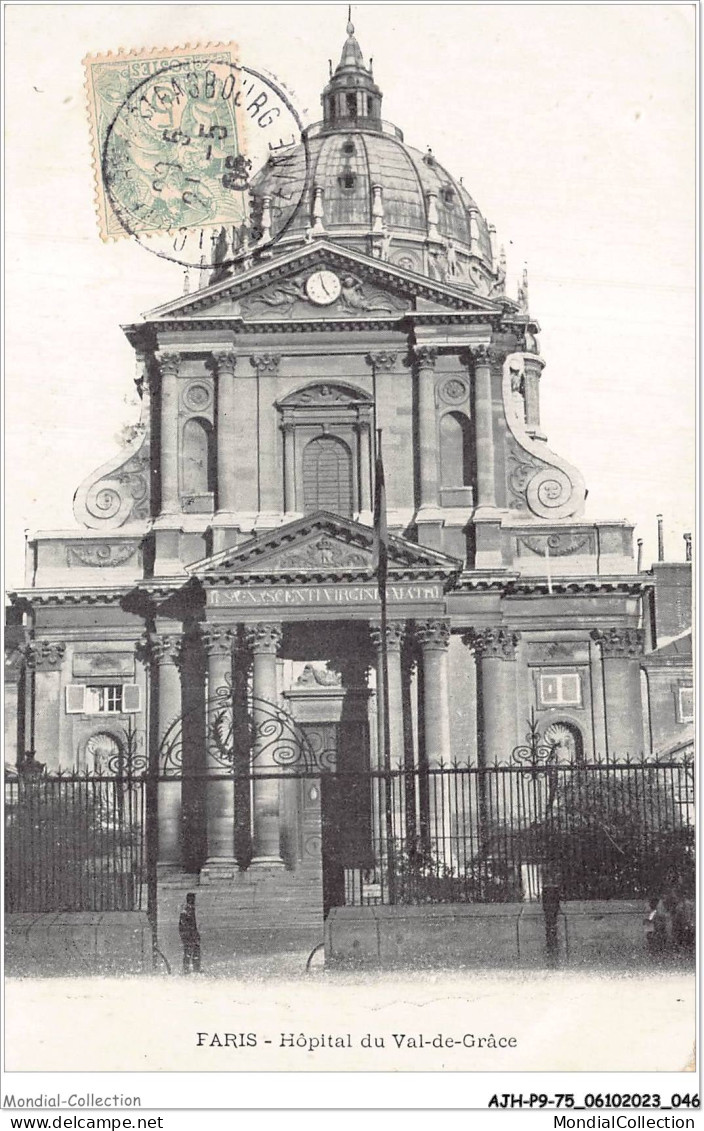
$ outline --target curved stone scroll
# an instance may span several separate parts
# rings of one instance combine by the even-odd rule
[[[512,440],[507,446],[507,471],[508,503],[509,509],[527,511],[544,520],[555,520],[580,517],[585,510],[586,490],[582,474],[564,459],[552,452],[544,441],[534,437],[527,431],[523,403],[523,392],[520,378],[523,371],[523,354],[513,353],[504,360],[502,387],[505,416]]]
[[[150,515],[150,462],[148,418],[144,409],[140,423],[134,427],[134,434],[119,453],[87,477],[77,489],[73,503],[74,515],[79,523],[91,529],[113,530],[129,522],[147,519]]]

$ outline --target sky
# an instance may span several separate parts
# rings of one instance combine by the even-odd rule
[[[527,261],[531,311],[542,327],[542,422],[550,447],[581,469],[589,489],[586,519],[629,519],[644,542],[644,565],[656,554],[656,513],[664,514],[667,558],[684,558],[683,533],[693,527],[695,384],[695,5],[372,4],[352,8],[357,37],[384,93],[382,116],[403,128],[407,143],[433,153],[465,185],[507,248],[509,294]],[[5,575],[9,586],[23,583],[24,530],[75,528],[71,497],[81,481],[116,452],[121,429],[138,418],[133,354],[119,326],[182,293],[182,271],[127,238],[104,244],[98,236],[82,60],[90,52],[236,40],[245,65],[270,71],[286,86],[306,122],[317,120],[330,57],[336,65],[345,36],[346,5],[281,4],[10,5],[6,10],[6,214]]]

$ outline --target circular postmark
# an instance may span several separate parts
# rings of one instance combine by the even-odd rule
[[[308,148],[303,125],[289,95],[266,73],[214,55],[208,57],[170,60],[132,87],[107,127],[101,158],[102,179],[109,205],[121,228],[152,253],[187,267],[210,267],[214,261],[224,268],[249,259],[257,250],[270,246],[284,235],[307,191],[309,174]],[[269,196],[251,195],[252,181],[266,166],[274,172],[275,188]]]

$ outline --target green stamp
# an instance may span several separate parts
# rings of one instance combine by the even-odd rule
[[[236,44],[219,44],[191,49],[122,53],[90,56],[84,60],[92,139],[98,221],[103,240],[132,235],[155,253],[191,265],[183,256],[188,233],[199,233],[202,248],[204,231],[232,233],[230,247],[237,248],[238,234],[249,222],[249,183],[274,150],[288,148],[300,140],[301,123],[287,96],[269,76],[240,65]]]

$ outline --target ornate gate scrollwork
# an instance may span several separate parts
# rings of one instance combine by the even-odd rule
[[[196,712],[205,718],[204,747],[207,767],[219,767],[225,772],[256,776],[278,770],[311,775],[335,770],[336,750],[318,748],[289,712],[279,705],[255,696],[248,696],[246,703],[236,709],[231,686],[222,686]],[[181,776],[184,772],[183,746],[185,733],[195,711],[185,713],[176,718],[163,735],[159,749],[159,776]]]

